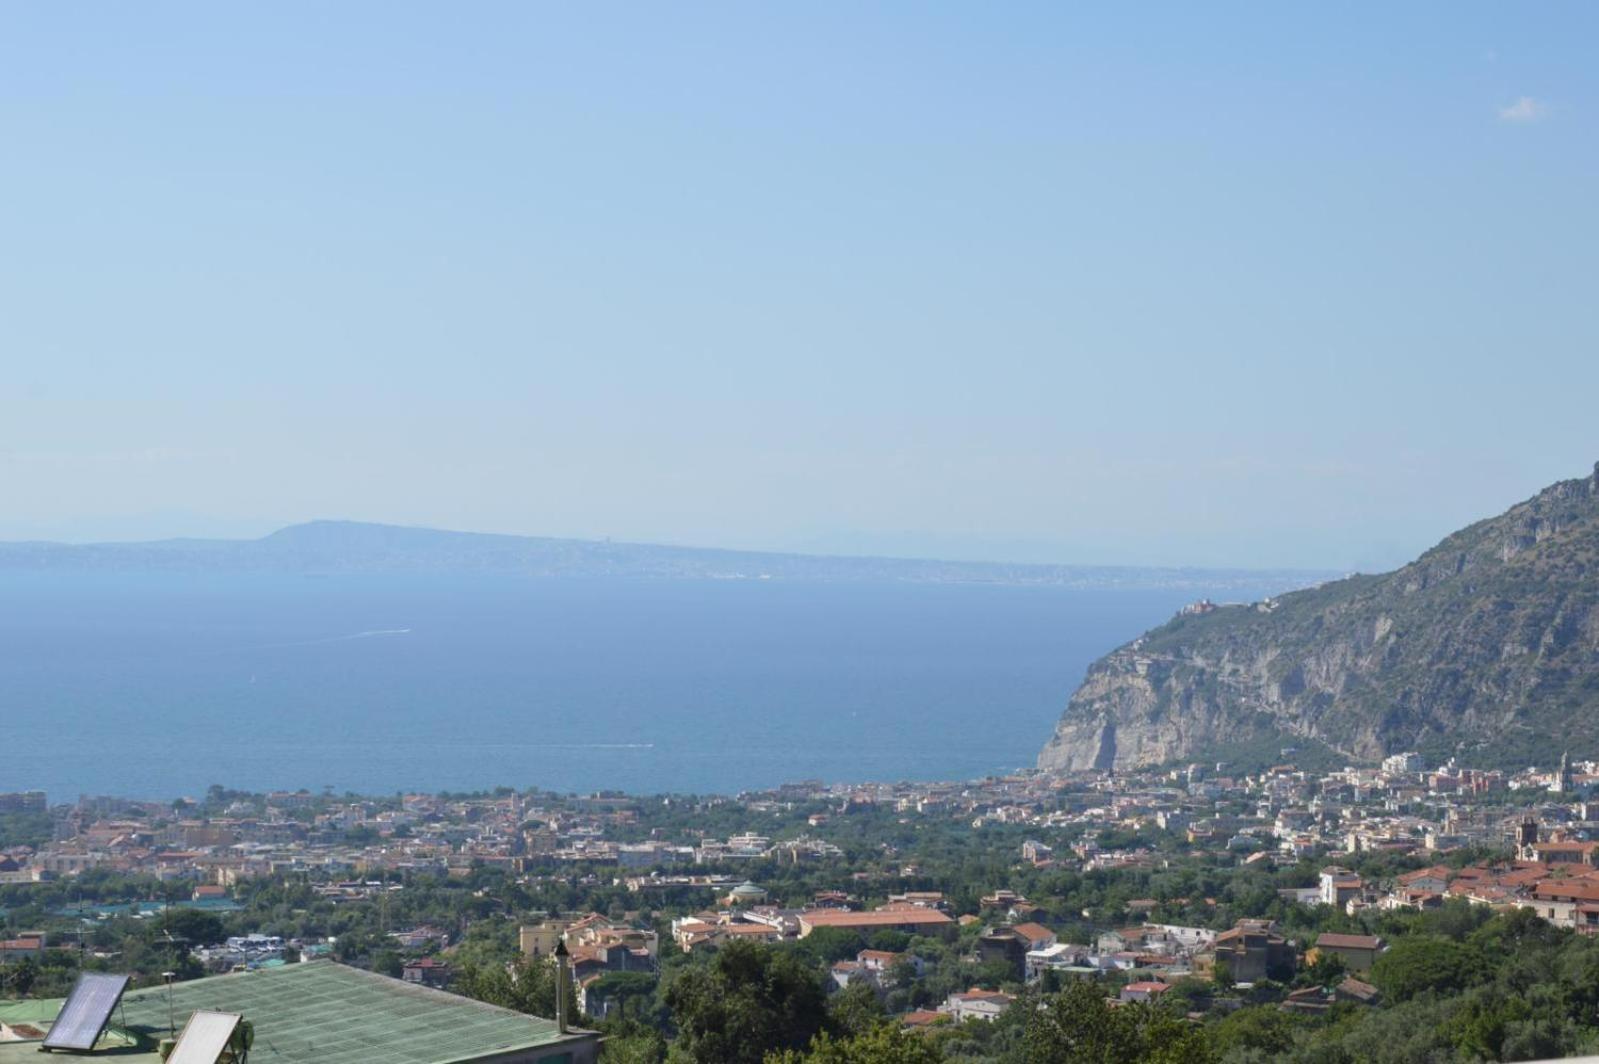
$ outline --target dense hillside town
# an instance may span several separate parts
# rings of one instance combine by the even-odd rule
[[[775,965],[816,1007],[737,1050],[748,1058],[845,1059],[853,1040],[892,1039],[936,1060],[1040,1060],[1041,1025],[1078,1023],[1085,1014],[1159,1018],[1190,1051],[1249,1060],[1248,1052],[1326,1049],[1424,1004],[1471,967],[1426,951],[1472,950],[1475,936],[1505,928],[1588,958],[1599,923],[1599,772],[1588,762],[1504,774],[1397,754],[1376,767],[1309,772],[1282,751],[1283,764],[1245,773],[1217,763],[1138,773],[1026,774],[967,782],[843,785],[803,782],[737,796],[518,793],[370,796],[226,790],[165,803],[93,796],[55,805],[39,792],[0,794],[0,917],[0,1018],[23,1002],[60,1000],[82,971],[127,973],[136,986],[327,961],[549,1017],[563,1006],[604,1038],[606,1059],[719,1059],[727,1016],[709,1006],[727,964]],[[1590,1036],[1590,1027],[1519,1034],[1511,1016],[1479,1056],[1513,1059],[1524,1036],[1531,1052],[1557,1052]],[[1139,1024],[1117,1059],[1146,1059],[1135,1037]]]

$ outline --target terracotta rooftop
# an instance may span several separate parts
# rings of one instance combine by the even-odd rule
[[[1364,949],[1375,950],[1381,946],[1382,941],[1379,937],[1327,932],[1323,932],[1318,937],[1315,944],[1317,948],[1348,949]]]
[[[873,927],[911,925],[945,925],[952,922],[948,916],[934,909],[913,907],[902,909],[889,909],[861,912],[834,910],[812,910],[801,915],[800,920],[812,927]]]

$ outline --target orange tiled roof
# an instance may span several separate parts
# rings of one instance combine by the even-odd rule
[[[1533,890],[1535,897],[1552,900],[1569,899],[1575,901],[1599,901],[1599,883],[1582,879],[1541,881]]]
[[[878,910],[867,912],[856,912],[836,910],[816,910],[802,914],[800,919],[812,927],[861,927],[896,926],[910,924],[943,925],[952,922],[948,916],[936,910],[916,907],[906,909]]]

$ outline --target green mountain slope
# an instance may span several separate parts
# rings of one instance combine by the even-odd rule
[[[1043,769],[1123,768],[1200,757],[1249,743],[1311,741],[1358,760],[1404,749],[1468,755],[1475,761],[1511,764],[1550,759],[1566,747],[1591,753],[1599,717],[1599,469],[1591,477],[1558,483],[1501,515],[1456,532],[1406,567],[1385,575],[1352,577],[1258,603],[1179,617],[1095,663],[1038,759]]]

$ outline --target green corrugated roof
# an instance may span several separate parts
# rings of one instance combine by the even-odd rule
[[[253,1063],[314,1061],[320,1064],[443,1064],[500,1052],[551,1044],[564,1039],[553,1022],[327,961],[317,961],[174,984],[171,994],[179,1028],[196,1008],[239,1013],[255,1025],[255,1041],[250,1056]],[[168,1029],[167,989],[156,987],[126,994],[124,1004],[128,1026],[158,1038]]]

